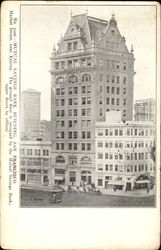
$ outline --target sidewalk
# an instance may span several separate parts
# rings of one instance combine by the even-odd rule
[[[151,196],[155,194],[155,190],[153,187],[153,189],[149,191],[149,192],[148,194],[146,189],[139,190],[129,191],[118,190],[115,192],[114,190],[110,189],[100,189],[100,190],[102,194],[111,195],[121,196],[136,197],[147,197]]]

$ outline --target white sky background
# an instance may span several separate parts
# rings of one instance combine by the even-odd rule
[[[86,13],[87,6],[22,6],[21,9],[21,90],[24,90],[28,88],[32,88],[42,92],[41,97],[41,119],[45,119],[50,120],[50,92],[51,80],[49,71],[50,69],[50,57],[52,52],[53,44],[58,42],[60,38],[65,32],[71,19],[71,9],[74,15]],[[135,64],[135,70],[136,74],[134,77],[134,99],[140,99],[144,98],[155,97],[156,65],[156,29],[155,6],[88,6],[88,15],[91,16],[109,21],[113,12],[115,13],[118,26],[120,33],[125,36],[128,49],[130,49],[132,43],[134,48]],[[89,4],[101,4],[95,2]]]

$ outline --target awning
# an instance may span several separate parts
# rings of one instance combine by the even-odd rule
[[[148,180],[140,180],[136,181],[137,184],[150,183],[152,181]]]
[[[111,185],[119,185],[123,186],[124,184],[124,182],[122,181],[116,180],[112,180],[114,181],[109,181],[108,184]]]
[[[55,175],[54,178],[56,180],[63,180],[64,178],[64,176],[59,175]]]

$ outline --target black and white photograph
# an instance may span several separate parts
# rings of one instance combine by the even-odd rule
[[[21,4],[21,25],[20,29],[21,41],[21,54],[20,63],[21,67],[20,104],[20,206],[27,207],[155,207],[156,197],[156,166],[155,162],[156,154],[156,58],[156,6],[111,6],[107,4],[103,6],[93,6],[89,5],[75,6],[70,4],[43,6]]]
[[[1,15],[1,178],[1,204],[0,208],[1,216],[1,248],[6,249],[25,249],[50,250],[67,249],[134,250],[152,250],[159,249],[160,241],[160,57],[160,6],[158,2],[112,1],[3,1]]]

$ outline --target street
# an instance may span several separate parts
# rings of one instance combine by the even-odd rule
[[[155,197],[154,195],[147,197],[129,197],[125,196],[107,195],[101,195],[86,193],[73,193],[63,192],[62,195],[62,201],[58,203],[53,204],[49,204],[49,196],[47,192],[43,192],[41,191],[37,192],[36,191],[34,196],[33,193],[26,191],[22,190],[24,191],[21,191],[21,206],[24,207],[122,207],[154,207],[155,205]]]

